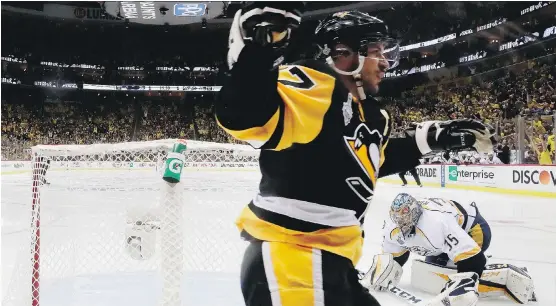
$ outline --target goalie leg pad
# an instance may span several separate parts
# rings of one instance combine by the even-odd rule
[[[524,304],[533,299],[534,293],[534,284],[532,279],[525,270],[509,264],[487,264],[480,278],[479,291],[479,297],[495,297],[506,296],[517,303]],[[438,294],[442,289],[448,280],[450,275],[457,273],[457,270],[446,267],[425,262],[418,259],[413,261],[411,269],[411,282],[412,286],[425,292],[432,294]]]
[[[361,284],[367,288],[377,291],[384,291],[391,287],[396,286],[399,282],[403,273],[403,269],[398,262],[394,261],[392,254],[379,254],[374,256],[372,267],[365,275],[361,281]]]
[[[480,279],[479,291],[480,297],[494,297],[506,295],[510,299],[520,304],[524,304],[533,298],[534,286],[533,281],[526,271],[513,265],[505,264],[488,264],[485,268]]]
[[[449,279],[449,275],[456,274],[457,270],[454,268],[447,267],[440,265],[431,263],[418,259],[412,261],[411,272],[411,285],[416,288],[428,293],[436,295],[440,293]]]

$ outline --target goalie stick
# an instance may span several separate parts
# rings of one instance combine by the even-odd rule
[[[419,297],[412,293],[408,291],[396,286],[391,286],[393,287],[389,287],[387,291],[394,295],[405,302],[410,305],[421,305],[424,300],[423,298]],[[358,271],[360,281],[361,280],[362,280],[365,274],[364,272]]]

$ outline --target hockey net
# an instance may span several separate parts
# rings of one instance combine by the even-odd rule
[[[244,246],[234,225],[234,219],[256,191],[258,176],[258,153],[248,146],[219,144],[190,141],[186,152],[181,182],[174,185],[162,180],[161,170],[166,155],[176,140],[161,141],[67,146],[37,146],[32,148],[31,175],[29,184],[16,194],[24,208],[26,226],[21,237],[17,262],[4,295],[2,305],[63,306],[68,305],[132,305],[136,306],[221,305],[241,304],[241,298],[238,283],[238,273]]]

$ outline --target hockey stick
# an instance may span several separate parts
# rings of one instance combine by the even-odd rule
[[[391,288],[389,285],[387,291],[389,292],[398,298],[403,300],[406,304],[420,306],[424,300],[423,298],[419,297],[412,293],[408,291],[396,286],[392,286]],[[360,281],[364,279],[365,275],[365,273],[358,271]]]
[[[424,300],[423,298],[419,297],[412,293],[404,289],[395,286],[388,289],[389,292],[405,302],[410,305],[420,305]]]

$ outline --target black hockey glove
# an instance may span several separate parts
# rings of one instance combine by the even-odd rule
[[[471,149],[481,153],[487,153],[492,152],[496,141],[493,128],[476,120],[468,119],[458,119],[446,121],[428,121],[420,123],[413,123],[411,127],[405,131],[409,137],[414,137],[418,147],[423,155],[432,152],[438,151]]]
[[[292,30],[298,28],[301,22],[301,12],[304,6],[303,2],[288,2],[249,2],[240,10],[236,13],[230,30],[229,41],[229,49],[227,58],[229,68],[232,69],[233,65],[237,62],[239,55],[244,47],[248,44],[254,44],[263,49],[273,57],[273,69],[284,61],[284,55],[291,39]]]

